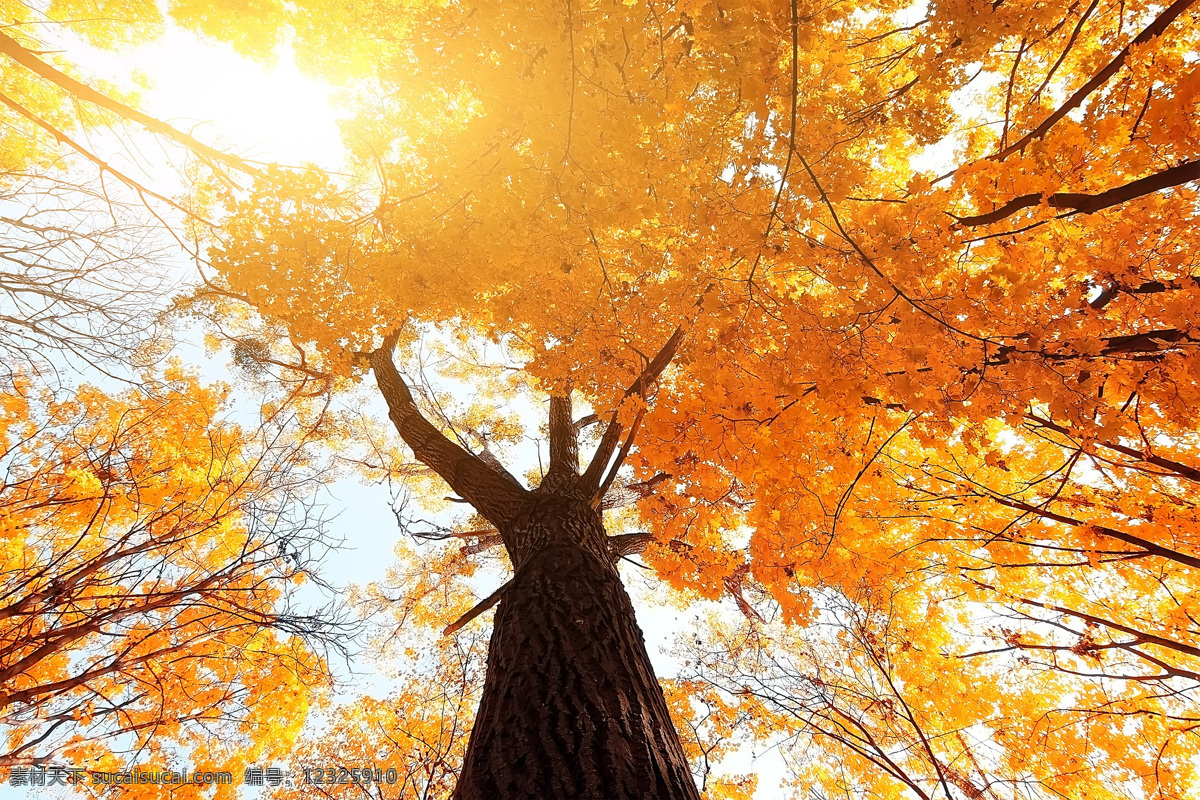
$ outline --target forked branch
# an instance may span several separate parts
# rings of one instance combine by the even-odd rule
[[[599,445],[582,479],[582,484],[585,489],[591,489],[594,493],[600,490],[606,468],[621,439],[623,427],[618,421],[621,403],[617,403],[603,434]],[[682,327],[676,329],[668,340],[633,383],[628,387],[623,396],[622,401],[634,395],[645,401],[649,387],[661,374],[673,359],[684,336],[684,331]],[[632,443],[632,434],[637,432],[635,429],[622,449],[622,456],[612,467],[612,475],[619,469],[624,456]]]
[[[1196,0],[1178,0],[1166,9],[1127,46],[1123,49],[1102,69],[1072,94],[1064,103],[1037,126],[1011,145],[1003,149],[990,158],[1001,161],[1014,152],[1023,151],[1032,141],[1044,137],[1054,125],[1074,109],[1080,106],[1089,95],[1105,83],[1118,72],[1133,49],[1150,41],[1161,35],[1169,25],[1193,4]]]

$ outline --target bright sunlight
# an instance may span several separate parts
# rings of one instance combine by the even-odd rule
[[[164,36],[119,53],[89,48],[79,64],[98,77],[125,85],[130,75],[146,87],[141,98],[142,109],[207,143],[256,162],[295,166],[310,162],[325,170],[338,171],[343,165],[343,148],[331,99],[332,88],[304,74],[295,65],[290,47],[285,44],[278,49],[274,63],[267,65],[239,55],[229,45],[204,38],[167,21]]]

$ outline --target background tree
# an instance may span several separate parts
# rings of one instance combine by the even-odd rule
[[[219,418],[229,390],[202,386],[194,377],[172,367],[160,380],[146,375],[139,390],[113,397],[86,386],[64,402],[21,381],[3,405],[3,485],[0,491],[0,529],[4,550],[0,570],[0,703],[8,729],[0,765],[63,763],[107,772],[130,767],[178,769],[172,749],[185,747],[194,769],[225,770],[287,747],[302,723],[311,695],[326,682],[320,651],[336,640],[337,617],[300,610],[293,598],[295,586],[311,576],[311,562],[323,549],[321,523],[313,508],[304,450],[267,426],[256,433]]]
[[[821,599],[822,617],[801,631],[783,624],[768,603],[758,606],[772,622],[732,625],[726,620],[710,619],[703,637],[684,641],[680,651],[698,681],[717,693],[712,702],[727,715],[739,714],[751,721],[745,732],[761,747],[779,747],[795,786],[818,796],[1009,797],[1083,796],[1107,798],[1139,797],[1149,789],[1163,796],[1187,796],[1191,754],[1189,709],[1177,696],[1184,683],[1128,694],[1119,680],[1081,681],[1067,669],[1094,672],[1098,662],[1084,647],[1062,648],[1059,670],[1044,669],[1035,661],[1013,659],[1004,670],[975,656],[945,663],[939,670],[930,650],[945,646],[946,630],[937,620],[923,628],[892,612],[893,599],[877,594],[850,599],[827,591]],[[999,630],[960,625],[957,638],[984,646]],[[1140,714],[1150,718],[1137,732],[1155,744],[1145,748],[1129,746],[1128,732]]]
[[[2,378],[11,386],[19,366],[27,376],[32,368],[49,374],[52,364],[61,370],[75,360],[111,373],[131,358],[147,365],[157,357],[155,341],[164,327],[153,311],[157,305],[162,311],[172,283],[153,262],[165,255],[154,227],[144,220],[144,207],[121,202],[116,191],[97,182],[90,185],[59,175],[9,171],[0,182],[6,212],[0,219],[0,262],[0,311],[7,331],[0,341],[7,372]]]
[[[179,768],[183,752],[191,769],[238,770],[249,761],[286,751],[328,677],[322,653],[345,633],[345,623],[331,607],[316,611],[294,596],[326,546],[308,440],[316,431],[297,424],[298,405],[277,403],[251,428],[229,422],[230,387],[207,387],[177,365],[149,370],[169,350],[170,294],[187,282],[171,239],[184,242],[183,204],[144,176],[140,132],[183,147],[194,165],[249,170],[244,164],[135,109],[135,94],[84,78],[43,36],[108,48],[135,44],[162,31],[157,3],[89,3],[41,7],[4,3],[0,187],[3,199],[0,287],[3,428],[0,515],[4,554],[0,571],[0,709],[8,728],[0,765],[52,764],[106,770]],[[76,383],[71,373],[81,368],[137,386],[123,395]],[[156,787],[140,791],[211,796],[211,787]],[[225,797],[236,790],[227,784],[214,790]]]
[[[7,329],[0,346],[10,369],[20,363],[44,376],[67,367],[97,370],[128,380],[126,363],[145,366],[161,358],[170,347],[170,295],[192,281],[178,264],[180,245],[186,253],[194,236],[183,223],[205,224],[151,174],[177,170],[144,151],[166,143],[172,149],[159,152],[188,162],[180,169],[190,180],[255,169],[245,161],[215,149],[136,108],[137,94],[82,75],[61,50],[45,42],[56,37],[102,50],[135,45],[162,33],[164,19],[156,2],[59,4],[44,8],[17,2],[3,3],[5,26],[0,32],[0,58],[6,66],[0,79],[0,106],[6,123],[0,137],[0,197],[5,207],[0,219],[0,315]]]
[[[360,695],[320,710],[321,723],[307,725],[304,739],[291,755],[294,773],[301,783],[275,793],[282,800],[315,794],[332,798],[351,798],[365,794],[383,800],[412,800],[449,796],[457,780],[482,685],[487,644],[485,633],[474,630],[453,638],[440,635],[446,618],[459,615],[471,608],[473,596],[464,579],[470,577],[472,565],[456,545],[415,549],[403,538],[395,549],[400,562],[389,571],[385,580],[352,593],[351,601],[376,627],[367,659],[389,680],[383,697]],[[356,779],[340,770],[370,770]],[[333,774],[314,771],[332,766]]]

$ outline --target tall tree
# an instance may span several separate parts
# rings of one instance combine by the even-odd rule
[[[1032,795],[1140,785],[1164,797],[1185,797],[1196,777],[1186,755],[1196,736],[1198,518],[1189,493],[1196,476],[1198,356],[1195,208],[1197,27],[1192,2],[953,2],[922,8],[900,3],[540,2],[385,6],[311,0],[238,17],[227,9],[181,6],[179,19],[259,54],[286,35],[305,67],[346,85],[356,117],[345,125],[357,178],[270,171],[250,191],[230,190],[211,211],[224,220],[207,253],[217,273],[195,302],[221,315],[247,358],[333,390],[371,370],[402,440],[500,536],[514,569],[501,593],[485,686],[458,796],[695,794],[645,657],[598,512],[625,462],[639,485],[670,473],[645,493],[646,561],[676,587],[708,597],[762,593],[788,625],[811,628],[842,601],[865,614],[858,632],[889,623],[910,641],[853,648],[854,681],[942,676],[967,686],[1002,668],[1014,671],[1012,713],[992,717],[986,702],[887,716],[912,697],[900,683],[858,709],[893,737],[854,765],[860,782],[899,748],[992,719],[1019,720],[1024,741],[996,723],[987,745],[1016,753],[1032,742],[1065,762],[1022,783]],[[515,386],[549,395],[550,466],[530,490],[501,468],[484,435],[474,453],[448,431],[401,374],[428,330],[457,346],[456,376],[499,395]],[[888,774],[920,797],[985,791],[987,768],[956,782],[942,764],[978,751],[928,748]],[[593,458],[581,469],[573,396],[604,420]],[[1106,769],[1075,769],[1071,748],[1095,742],[1088,756]],[[476,357],[490,341],[507,352],[502,364]],[[1136,736],[1150,744],[1125,757],[1115,751]],[[968,622],[998,620],[982,633]]]
[[[811,624],[825,586],[856,598],[861,588],[900,589],[904,614],[921,615],[931,602],[1025,613],[1028,626],[1060,625],[1011,639],[1018,650],[1165,664],[1068,718],[1077,731],[1113,700],[1149,712],[1143,677],[1191,697],[1197,528],[1186,494],[1196,419],[1195,291],[1191,215],[1194,12],[1181,3],[1096,3],[1059,9],[1028,2],[938,4],[921,15],[900,5],[724,4],[508,3],[415,7],[383,17],[342,12],[349,28],[393,26],[400,36],[342,42],[314,3],[285,13],[303,60],[328,77],[367,80],[349,140],[366,176],[354,195],[315,175],[263,186],[250,200],[228,199],[228,225],[209,253],[228,290],[284,324],[317,368],[339,376],[370,366],[404,440],[499,531],[514,562],[514,581],[503,591],[483,709],[471,746],[460,794],[474,797],[485,758],[507,780],[515,768],[557,787],[536,753],[515,762],[496,731],[531,724],[506,705],[515,681],[556,647],[590,671],[591,647],[609,633],[565,633],[534,598],[600,592],[610,579],[583,570],[560,590],[526,587],[558,550],[531,550],[527,531],[585,528],[562,508],[598,505],[612,456],[630,457],[641,478],[671,472],[676,486],[645,505],[658,543],[646,556],[674,584],[716,597],[750,581],[766,589],[792,624]],[[438,327],[469,350],[488,338],[509,348],[533,384],[551,395],[551,463],[540,486],[529,494],[494,464],[451,443],[422,419],[392,360],[394,344],[412,344],[421,325]],[[569,390],[611,421],[587,470],[575,472]],[[940,177],[915,170],[910,159],[935,142],[959,164]],[[1178,730],[1142,730],[1168,753],[1190,723],[1175,711]],[[1095,675],[1070,665],[1081,686],[1127,674],[1116,661]],[[653,379],[668,380],[670,402],[644,411]],[[976,650],[923,650],[923,668]],[[1174,499],[1166,526],[1152,517],[1151,500]],[[1184,785],[1148,766],[1162,792]],[[965,524],[980,530],[966,550],[955,548]],[[1146,627],[1167,608],[1179,623]],[[1028,617],[1047,606],[1066,621]],[[541,754],[563,745],[542,734]],[[573,717],[587,732],[598,715]],[[546,732],[560,706],[548,701]]]

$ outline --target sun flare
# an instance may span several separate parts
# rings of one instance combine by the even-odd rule
[[[86,66],[107,79],[130,73],[145,87],[139,102],[144,111],[211,144],[252,161],[293,165],[310,163],[335,172],[343,167],[344,150],[337,124],[337,113],[331,101],[332,87],[302,73],[295,64],[290,48],[285,45],[278,49],[274,63],[267,66],[238,54],[229,45],[208,40],[169,23],[163,37],[119,54],[95,50]]]

